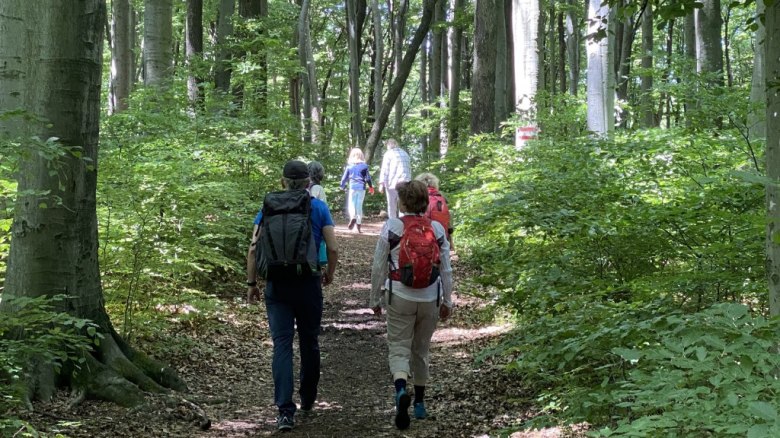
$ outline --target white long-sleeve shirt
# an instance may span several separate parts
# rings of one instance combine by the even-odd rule
[[[389,189],[395,189],[398,183],[412,180],[410,158],[404,149],[397,147],[387,151],[383,156],[382,164],[380,170],[379,182]]]
[[[440,253],[439,279],[431,285],[425,288],[416,289],[405,285],[399,281],[393,281],[392,288],[393,294],[413,302],[429,302],[437,300],[440,290],[442,294],[442,303],[451,308],[452,300],[453,278],[449,252],[450,248],[443,225],[436,221],[432,221],[435,236],[439,245]],[[373,308],[382,305],[382,287],[388,280],[389,264],[387,254],[391,255],[393,263],[397,267],[400,250],[398,242],[405,226],[400,218],[391,218],[383,226],[376,246],[372,268],[371,294],[369,302],[369,306]],[[391,251],[391,241],[395,244]]]

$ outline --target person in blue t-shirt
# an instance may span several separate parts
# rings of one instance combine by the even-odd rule
[[[272,373],[274,382],[274,399],[279,411],[277,426],[279,430],[291,430],[294,425],[294,417],[297,407],[292,400],[294,387],[293,360],[293,340],[297,325],[300,348],[300,410],[307,411],[312,410],[316,399],[320,373],[320,353],[318,340],[323,310],[322,286],[330,284],[333,280],[338,261],[338,255],[333,222],[326,204],[318,199],[311,198],[311,220],[313,237],[318,248],[323,239],[327,244],[328,262],[327,269],[322,275],[267,281],[264,296],[273,345]],[[256,248],[261,231],[262,210],[255,217],[253,235],[247,256],[247,299],[251,302],[260,297],[257,281]],[[307,165],[300,161],[288,161],[283,168],[282,186],[287,190],[297,190],[306,189],[310,183]]]
[[[350,220],[348,227],[351,231],[357,224],[357,232],[361,233],[361,228],[363,213],[363,204],[367,187],[370,194],[374,194],[369,168],[365,161],[364,155],[361,149],[357,148],[353,148],[350,153],[347,166],[341,180],[341,188],[344,190],[349,182],[348,209]]]

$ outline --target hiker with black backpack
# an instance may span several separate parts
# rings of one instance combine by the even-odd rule
[[[404,215],[400,218],[390,218],[383,226],[376,246],[372,269],[371,295],[369,304],[376,316],[381,316],[384,297],[387,314],[387,332],[389,365],[395,388],[395,425],[400,429],[407,429],[410,424],[409,408],[413,401],[407,391],[407,383],[412,377],[414,390],[414,416],[418,419],[427,418],[427,412],[424,401],[425,390],[429,376],[430,344],[438,320],[445,320],[450,316],[453,305],[451,296],[453,285],[452,269],[450,263],[449,244],[444,226],[436,221],[432,221],[425,215],[429,202],[427,186],[419,180],[397,184],[399,209]],[[388,290],[383,298],[382,288]]]
[[[339,261],[333,222],[326,204],[311,196],[307,188],[310,182],[307,165],[300,161],[289,161],[284,165],[282,183],[284,191],[268,193],[256,218],[252,240],[247,254],[247,296],[250,301],[259,296],[258,279],[266,280],[264,297],[273,344],[272,372],[274,383],[274,400],[279,412],[276,425],[280,431],[290,431],[294,426],[294,417],[297,407],[293,400],[293,338],[297,327],[300,350],[300,410],[312,411],[316,398],[320,374],[320,353],[318,340],[323,309],[322,286],[331,284]],[[327,269],[323,272],[318,262],[318,248],[323,238],[327,244],[328,260]]]

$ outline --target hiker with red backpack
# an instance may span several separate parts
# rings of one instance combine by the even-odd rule
[[[382,315],[383,299],[387,314],[387,332],[389,365],[395,388],[395,425],[400,429],[407,429],[410,424],[409,408],[413,401],[407,390],[407,382],[412,376],[414,391],[413,409],[415,418],[422,419],[428,417],[424,401],[425,390],[429,376],[430,342],[438,321],[448,319],[453,307],[451,295],[453,286],[452,269],[450,263],[449,244],[444,226],[436,221],[431,221],[425,214],[429,203],[427,186],[416,180],[397,184],[399,209],[404,215],[400,218],[390,218],[383,226],[376,246],[372,269],[371,295],[369,304],[376,316]],[[383,297],[382,288],[388,291]]]
[[[429,203],[426,212],[427,217],[442,224],[447,232],[447,239],[450,245],[450,250],[454,251],[452,236],[454,229],[452,225],[451,218],[446,199],[439,191],[439,178],[431,173],[423,173],[414,178],[426,184],[428,192]]]

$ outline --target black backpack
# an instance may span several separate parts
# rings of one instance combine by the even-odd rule
[[[256,252],[256,264],[259,277],[268,280],[292,280],[296,278],[321,275],[318,259],[318,249],[315,244],[311,221],[311,197],[307,189],[275,192],[268,193],[263,201],[261,225],[262,229],[258,240]]]

